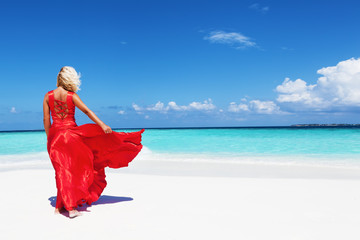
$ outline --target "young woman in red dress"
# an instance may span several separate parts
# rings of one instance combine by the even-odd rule
[[[98,118],[82,101],[76,93],[79,89],[80,83],[80,75],[71,67],[65,66],[60,71],[57,77],[57,88],[46,93],[43,103],[44,122],[44,126],[47,137],[47,149],[54,169],[57,189],[57,195],[55,213],[58,213],[64,209],[68,211],[71,218],[75,217],[81,214],[75,209],[85,203],[90,204],[98,199],[106,185],[105,174],[104,168],[107,167],[115,168],[126,167],[136,156],[142,148],[141,139],[141,135],[145,130],[127,133],[121,132],[115,132],[107,125]],[[74,116],[75,112],[75,106],[83,112],[96,124],[86,124],[77,126]]]

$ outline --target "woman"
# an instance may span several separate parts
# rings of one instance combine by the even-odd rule
[[[47,149],[53,166],[55,170],[55,175],[57,190],[57,196],[55,214],[65,209],[69,212],[69,217],[72,218],[81,214],[75,209],[85,203],[90,204],[98,199],[106,185],[105,174],[104,168],[107,167],[115,168],[126,167],[136,156],[140,151],[142,147],[141,142],[141,135],[144,129],[140,131],[127,133],[119,132],[113,132],[111,128],[103,122],[84,104],[76,93],[79,89],[80,83],[80,76],[73,67],[64,66],[60,71],[57,77],[57,88],[46,93],[43,103],[44,121],[44,126],[47,137]],[[87,115],[95,124],[85,124],[77,127],[74,116],[75,112],[75,106]],[[51,124],[50,115],[53,120]]]

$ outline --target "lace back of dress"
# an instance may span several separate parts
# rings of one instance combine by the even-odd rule
[[[54,99],[54,112],[56,115],[58,117],[63,120],[64,119],[68,116],[69,111],[67,103],[63,101]]]
[[[65,101],[63,101],[55,99],[54,95],[53,90],[49,92],[49,105],[53,121],[60,120],[71,120],[75,121],[74,116],[75,110],[75,106],[72,101],[73,92],[68,92],[66,96]]]

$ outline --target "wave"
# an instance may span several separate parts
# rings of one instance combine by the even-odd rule
[[[273,165],[288,165],[311,166],[323,166],[360,168],[360,160],[358,156],[341,154],[337,155],[333,154],[319,154],[297,155],[279,155],[261,154],[243,155],[228,153],[230,154],[198,153],[175,153],[155,152],[145,146],[134,161],[141,163],[146,162],[184,162],[199,162],[239,164]],[[40,153],[22,154],[0,155],[0,171],[24,169],[52,169],[51,162],[47,152],[38,152]]]

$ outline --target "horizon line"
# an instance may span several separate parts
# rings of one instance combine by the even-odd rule
[[[112,130],[126,130],[147,129],[159,130],[178,129],[222,129],[243,128],[326,128],[331,127],[329,128],[338,127],[359,127],[360,129],[360,125],[359,123],[355,124],[351,124],[347,123],[338,124],[332,123],[334,124],[293,124],[289,125],[269,126],[218,126],[196,127],[141,127],[119,128],[112,128]],[[0,130],[0,133],[7,132],[43,132],[46,130],[42,129],[34,129],[32,130]]]

